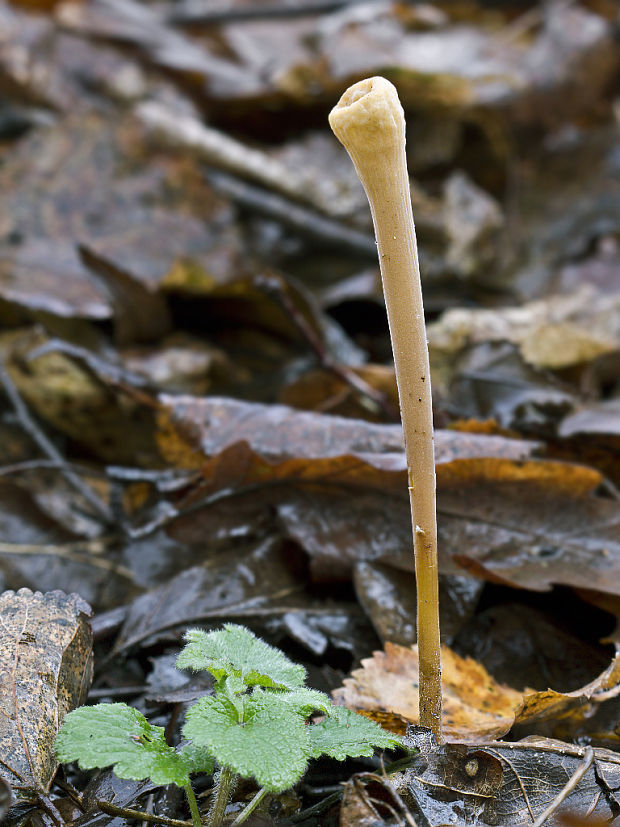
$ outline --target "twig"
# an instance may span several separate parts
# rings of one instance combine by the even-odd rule
[[[206,126],[196,118],[179,114],[155,101],[140,103],[136,110],[137,117],[149,128],[176,146],[193,151],[207,163],[213,166],[258,183],[270,190],[274,190],[298,202],[312,205],[326,215],[336,216],[342,212],[341,202],[336,191],[322,191],[313,177],[288,167],[264,152],[241,143],[222,132]]]
[[[65,468],[69,468],[77,474],[105,479],[106,475],[99,470],[68,461],[62,460],[35,459],[10,464],[0,467],[0,476],[6,476],[44,469],[57,470],[61,470]]]
[[[330,807],[342,798],[343,792],[344,791],[340,790],[337,792],[333,793],[315,804],[290,817],[289,820],[294,823],[305,820],[313,816],[318,815]]]
[[[9,374],[3,361],[0,356],[0,382],[15,411],[18,421],[24,430],[47,457],[57,463],[65,479],[84,499],[93,509],[95,513],[106,526],[112,525],[112,515],[107,507],[89,486],[84,483],[68,466],[65,460],[52,442],[43,432],[30,415],[28,409]]]
[[[560,805],[574,790],[579,782],[586,773],[592,764],[594,759],[594,749],[589,746],[584,749],[583,759],[566,784],[551,803],[536,820],[531,827],[542,827],[552,814],[557,810]]]
[[[240,205],[259,214],[274,219],[305,237],[316,240],[320,240],[323,245],[327,245],[376,261],[376,244],[370,234],[357,230],[331,218],[327,218],[308,208],[294,203],[291,199],[248,183],[232,175],[218,171],[209,171],[206,178],[217,191],[233,200]]]
[[[278,301],[316,355],[321,366],[331,372],[364,399],[371,402],[374,410],[379,409],[390,421],[398,421],[398,412],[382,392],[378,391],[366,382],[347,366],[336,362],[326,348],[323,342],[309,323],[292,298],[285,285],[278,279],[263,275],[254,280],[258,287],[268,290]]]
[[[64,827],[65,821],[63,817],[47,794],[39,791],[38,798],[40,803],[47,812],[53,821],[60,827]]]
[[[114,816],[119,816],[126,819],[141,820],[152,823],[166,825],[166,827],[192,827],[192,822],[169,818],[162,816],[158,816],[134,809],[118,807],[102,800],[97,800],[97,805],[104,813]]]
[[[94,556],[102,552],[106,548],[101,539],[93,541],[80,541],[59,545],[47,545],[0,543],[0,554],[13,555],[40,555],[57,557],[71,560],[120,575],[134,582],[134,573],[126,567],[106,558]]]
[[[368,2],[368,0],[314,0],[307,4],[284,5],[280,2],[262,5],[256,5],[244,7],[209,10],[195,3],[194,9],[190,6],[174,12],[168,17],[168,21],[173,24],[186,25],[211,25],[256,20],[280,19],[312,16],[337,11],[342,8]]]

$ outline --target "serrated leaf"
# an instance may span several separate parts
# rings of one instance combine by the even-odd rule
[[[244,719],[240,723],[233,703],[223,695],[202,697],[187,713],[183,734],[195,743],[207,747],[219,763],[233,770],[243,777],[253,777],[262,786],[273,792],[280,792],[293,786],[305,771],[310,750],[307,728],[301,715],[281,703],[277,693],[255,690],[245,701]]]
[[[348,757],[371,756],[376,748],[392,748],[403,744],[399,737],[383,729],[376,723],[343,707],[333,707],[333,713],[319,724],[312,725],[307,728],[311,744],[311,757],[317,758],[324,754],[341,761]]]
[[[225,624],[224,629],[207,633],[199,629],[188,630],[185,637],[187,643],[177,659],[178,669],[188,668],[195,671],[208,670],[219,681],[226,675],[234,675],[242,678],[246,686],[258,685],[266,687],[287,688],[291,689],[302,687],[305,681],[305,669],[289,660],[281,651],[265,643],[244,627],[236,624]]]
[[[76,709],[67,715],[56,739],[56,752],[60,762],[77,762],[82,769],[103,768],[112,765],[115,773],[120,778],[138,780],[149,778],[156,784],[176,784],[183,787],[189,784],[188,768],[175,750],[166,743],[163,728],[151,725],[141,713],[123,703],[114,703]]]
[[[179,749],[177,754],[189,774],[194,773],[202,772],[210,774],[214,771],[214,760],[206,747],[198,746],[192,743],[188,743]]]
[[[305,719],[313,712],[317,710],[321,710],[329,715],[334,707],[329,697],[320,691],[303,687],[289,691],[274,691],[273,693],[278,699],[278,703],[285,705],[290,709],[298,713]]]

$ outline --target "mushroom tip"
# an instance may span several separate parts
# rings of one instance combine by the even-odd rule
[[[379,75],[359,81],[347,89],[329,115],[330,126],[338,139],[349,149],[349,143],[358,139],[372,142],[386,139],[387,135],[391,132],[399,139],[404,139],[404,113],[395,87],[391,82]]]

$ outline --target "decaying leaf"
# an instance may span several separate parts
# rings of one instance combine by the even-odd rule
[[[126,619],[115,646],[117,651],[126,650],[147,639],[152,639],[175,628],[184,630],[189,626],[211,618],[221,619],[245,616],[268,607],[289,608],[291,595],[298,595],[304,585],[297,575],[294,555],[278,540],[269,540],[248,551],[241,549],[233,554],[229,553],[206,560],[204,566],[194,566],[181,572],[167,584],[138,597],[131,605]]]
[[[514,724],[535,724],[544,721],[561,719],[565,724],[567,717],[578,722],[591,715],[595,706],[620,695],[620,654],[616,654],[608,668],[594,680],[587,685],[575,691],[563,693],[550,689],[541,692],[525,693],[522,707],[518,710]]]
[[[599,491],[603,479],[600,473],[585,467],[566,463],[529,461],[517,462],[490,459],[455,462],[438,468],[438,507],[440,515],[440,550],[449,553],[454,561],[472,573],[495,582],[541,591],[555,584],[594,589],[604,593],[618,594],[620,587],[620,516],[616,502]]]
[[[508,593],[508,601],[476,612],[457,637],[458,652],[467,654],[482,663],[497,680],[520,690],[530,687],[539,691],[551,686],[568,692],[582,687],[607,668],[610,661],[609,653],[592,641],[583,641],[583,629],[591,626],[593,613],[583,601],[576,598],[573,591],[559,590],[551,595],[527,595],[525,600],[518,600],[518,593]],[[601,627],[607,630],[611,624],[610,620]],[[620,606],[620,597],[614,599]]]
[[[598,290],[591,285],[584,285],[570,295],[552,296],[516,307],[487,309],[474,309],[460,308],[447,310],[439,320],[428,326],[430,355],[454,354],[466,346],[487,341],[507,341],[518,344],[526,362],[536,367],[557,369],[588,362],[601,354],[614,352],[620,345],[620,293],[610,295],[608,291]]]
[[[253,450],[270,462],[294,458],[328,458],[351,454],[370,459],[369,455],[375,455],[378,465],[382,456],[404,453],[401,425],[383,425],[296,410],[282,405],[267,405],[215,397],[203,398],[161,395],[158,442],[162,455],[175,466],[187,468],[201,468],[206,457],[212,457],[228,446],[246,440]],[[437,464],[464,457],[499,456],[523,459],[537,449],[534,443],[494,436],[490,437],[437,429],[435,436]],[[398,464],[388,463],[394,469]]]
[[[36,348],[43,347],[50,340],[37,328],[21,328],[16,331],[6,331],[0,338],[0,352],[4,355],[9,373],[23,399],[41,418],[66,435],[88,446],[89,450],[98,453],[110,462],[133,463],[140,457],[145,460],[154,452],[152,420],[152,411],[126,393],[119,392],[112,384],[93,374],[89,367],[63,352],[53,350],[31,360],[30,355]]]
[[[0,717],[0,776],[10,782],[15,790],[22,794],[47,792],[57,766],[54,750],[54,741],[60,723],[67,712],[84,702],[92,677],[92,642],[88,618],[91,613],[90,607],[77,595],[67,595],[59,591],[43,594],[23,588],[16,592],[8,591],[0,596],[0,707],[3,713]]]
[[[400,796],[407,804],[413,816],[429,827],[452,824],[518,827],[532,824],[554,801],[562,789],[584,762],[585,748],[543,738],[531,738],[517,743],[463,744],[444,744],[414,758],[412,767],[393,781]],[[620,780],[620,760],[616,753],[603,749],[595,749],[593,759],[571,793],[557,807],[545,822],[552,827],[558,827],[567,813],[613,821],[617,807],[617,792]]]
[[[462,658],[447,647],[442,646],[443,726],[446,740],[475,742],[504,735],[512,725],[515,713],[522,701],[523,694],[495,682],[483,667],[470,658]],[[356,670],[344,682],[344,686],[333,693],[336,701],[379,721],[388,728],[404,734],[407,725],[418,722],[418,646],[405,647],[387,642],[383,652],[375,652],[372,659],[362,661],[362,669]]]
[[[206,185],[199,171],[170,160],[142,155],[138,130],[127,121],[115,128],[91,113],[35,134],[22,143],[0,176],[2,189],[7,193],[6,208],[0,221],[0,234],[16,239],[5,247],[0,262],[0,296],[20,306],[61,316],[103,319],[114,317],[120,324],[118,332],[125,341],[143,340],[165,333],[170,323],[165,306],[157,290],[177,262],[191,261],[215,283],[223,283],[238,273],[236,238],[228,206]],[[32,157],[40,158],[40,164],[32,164]]]
[[[443,730],[446,740],[481,743],[485,740],[503,736],[515,725],[526,725],[536,722],[572,719],[579,723],[590,713],[595,705],[620,695],[620,655],[616,656],[608,668],[591,683],[572,692],[516,690],[495,681],[481,664],[470,658],[463,658],[446,646],[442,646]],[[417,724],[419,667],[417,646],[406,647],[387,642],[383,651],[374,652],[372,659],[362,660],[362,668],[355,671],[334,694],[336,701],[381,721],[383,725],[402,733],[408,724]]]

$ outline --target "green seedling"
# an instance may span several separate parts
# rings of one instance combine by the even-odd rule
[[[210,672],[215,680],[214,693],[198,700],[188,711],[182,733],[189,743],[175,749],[166,743],[163,728],[151,725],[140,712],[120,702],[79,708],[68,714],[56,738],[57,757],[63,762],[77,761],[82,770],[112,766],[117,777],[139,780],[149,778],[154,784],[175,784],[185,789],[194,827],[201,827],[201,818],[189,775],[197,772],[212,773],[217,763],[215,791],[207,820],[208,827],[217,827],[222,823],[228,801],[238,777],[253,778],[261,788],[232,824],[242,825],[267,793],[279,793],[293,786],[305,772],[309,759],[325,755],[337,759],[371,755],[375,747],[388,748],[402,745],[401,740],[373,722],[345,708],[334,706],[325,694],[305,687],[306,671],[242,626],[227,623],[222,630],[207,633],[198,629],[187,631],[186,643],[177,660],[178,668]],[[320,723],[308,723],[309,716],[318,710],[326,716]]]

